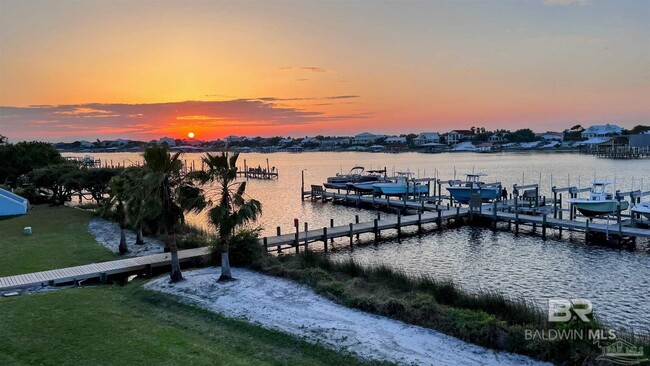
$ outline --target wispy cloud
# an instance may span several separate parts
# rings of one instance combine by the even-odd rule
[[[302,71],[319,73],[328,72],[328,70],[320,67],[309,66],[297,67],[287,66],[283,66],[285,67],[280,67],[280,70],[287,70]]]
[[[548,6],[558,6],[556,5],[564,6],[574,4],[578,4],[581,6],[583,6],[587,4],[589,0],[544,0],[544,4]]]

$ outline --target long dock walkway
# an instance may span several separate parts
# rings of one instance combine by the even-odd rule
[[[4,277],[0,277],[0,292],[4,292],[8,290],[28,287],[54,285],[73,282],[95,278],[102,278],[109,275],[133,273],[146,271],[152,268],[168,265],[172,262],[170,253],[156,254],[119,260],[96,263],[78,266]],[[209,253],[207,247],[199,248],[178,251],[180,261],[184,262],[205,256]]]

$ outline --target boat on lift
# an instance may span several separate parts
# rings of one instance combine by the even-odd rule
[[[632,212],[638,214],[642,215],[648,219],[650,220],[650,202],[644,202],[636,204],[632,209]]]
[[[365,168],[360,166],[355,166],[350,170],[348,174],[337,174],[336,176],[327,178],[327,182],[323,184],[325,188],[334,189],[349,189],[348,186],[349,183],[375,182],[378,180],[378,176],[374,174],[364,175]]]
[[[401,196],[407,194],[407,190],[409,195],[420,195],[428,193],[428,186],[417,183],[413,180],[409,183],[410,176],[414,174],[410,172],[397,172],[397,177],[390,179],[385,182],[377,183],[372,184],[373,192],[375,195],[396,196]]]
[[[446,188],[449,192],[453,199],[460,203],[469,203],[472,193],[477,194],[480,192],[482,202],[497,199],[501,192],[501,186],[497,184],[486,184],[480,181],[480,177],[487,176],[487,174],[481,173],[474,173],[468,174],[465,182],[459,181],[449,181],[450,186]]]
[[[568,201],[575,206],[584,216],[591,217],[610,214],[625,210],[629,207],[629,202],[622,200],[618,200],[614,198],[613,194],[607,191],[607,187],[613,183],[605,181],[594,181],[590,190],[588,198],[573,198]]]
[[[347,189],[361,193],[374,193],[373,184],[386,182],[386,169],[379,170],[369,170],[368,175],[363,177],[360,181],[347,183]],[[374,178],[374,180],[370,178]]]

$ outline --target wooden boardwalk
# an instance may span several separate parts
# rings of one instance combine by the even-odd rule
[[[134,273],[146,271],[151,268],[170,265],[171,257],[170,253],[161,253],[158,254],[90,264],[78,266],[10,276],[6,277],[0,277],[0,292],[4,292],[8,290],[28,287],[54,285],[73,282],[112,275]],[[178,252],[180,261],[183,262],[202,257],[208,254],[208,247],[203,247],[194,249],[182,250]]]

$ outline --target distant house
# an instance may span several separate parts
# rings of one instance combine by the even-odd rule
[[[300,143],[301,145],[312,144],[320,145],[321,141],[318,139],[314,137],[306,137],[300,141]]]
[[[447,135],[447,143],[450,144],[455,144],[464,139],[469,139],[471,140],[475,135],[475,133],[470,130],[452,130],[454,131],[450,131]]]
[[[490,142],[486,142],[488,143],[482,143],[476,146],[476,147],[478,151],[482,151],[484,152],[493,150],[494,144]]]
[[[605,125],[595,125],[588,128],[581,133],[582,138],[607,137],[617,135],[622,133],[622,128],[616,125],[607,124]]]
[[[279,140],[277,145],[282,145],[282,146],[290,144],[293,142],[293,139],[289,138],[284,138],[280,140]]]
[[[430,143],[439,143],[440,141],[440,135],[436,132],[424,132],[419,135],[413,140],[415,144],[419,146],[422,145]]]
[[[382,136],[380,135],[373,134],[368,132],[363,132],[365,133],[361,133],[354,136],[354,143],[356,144],[360,144],[364,145],[367,144],[372,143]]]
[[[321,142],[321,148],[327,149],[331,149],[336,148],[342,145],[347,145],[351,143],[351,139],[348,137],[334,137],[336,138],[326,139],[322,141]]]
[[[488,142],[495,143],[503,142],[507,141],[507,135],[509,134],[502,132],[497,132],[499,133],[492,134],[492,135],[488,137]]]
[[[164,143],[167,143],[169,147],[173,147],[176,145],[175,140],[175,139],[168,137],[162,137],[164,138],[160,138],[157,143],[160,145]]]
[[[231,136],[227,136],[225,139],[228,143],[241,142],[245,139],[243,138],[238,136],[230,135]]]
[[[389,145],[405,145],[407,142],[407,138],[405,137],[389,137],[385,139],[385,143]]]
[[[544,133],[538,134],[537,136],[542,138],[547,141],[563,141],[564,135],[563,133],[555,132],[546,132]]]

